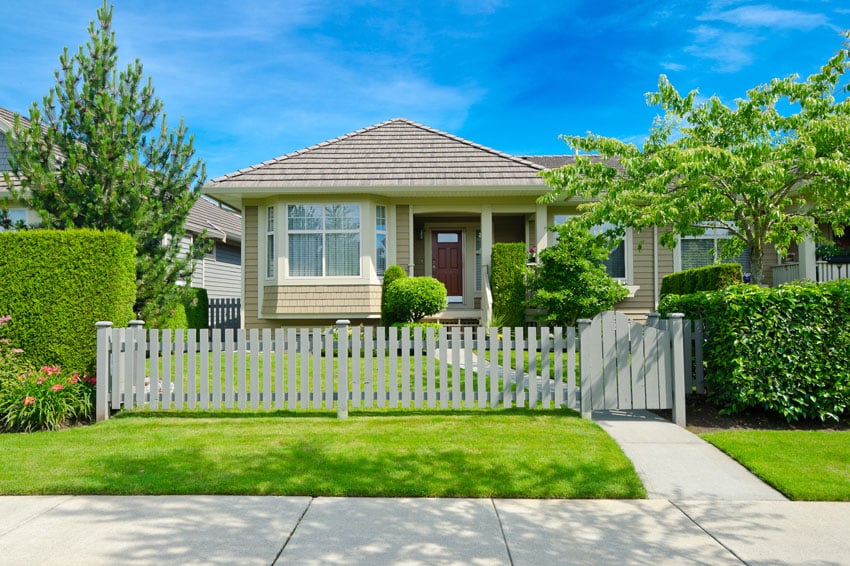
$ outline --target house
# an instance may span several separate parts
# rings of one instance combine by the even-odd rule
[[[501,242],[521,242],[540,251],[554,240],[550,227],[577,213],[576,202],[538,203],[537,199],[548,191],[539,175],[544,169],[562,165],[574,158],[567,156],[513,156],[399,117],[217,178],[205,185],[204,193],[243,212],[243,326],[250,328],[287,325],[325,324],[344,317],[355,323],[376,323],[379,318],[382,274],[388,265],[399,264],[412,276],[434,276],[447,286],[450,305],[439,317],[451,321],[489,321],[488,275],[492,245]],[[672,250],[659,246],[657,229],[628,233],[607,264],[609,273],[628,287],[630,295],[616,308],[639,319],[657,307],[661,276],[700,260],[714,261],[707,253],[726,235],[717,231]],[[702,250],[698,259],[689,250]]]
[[[191,282],[192,286],[206,288],[210,299],[237,299],[241,293],[241,219],[238,213],[202,197],[195,204],[188,215],[185,226],[187,232],[183,237],[186,247],[206,230],[206,237],[213,240],[213,247],[203,258],[196,263]],[[0,107],[0,202],[12,198],[2,176],[3,171],[9,171],[9,150],[6,140],[6,133],[14,127],[15,113]],[[26,224],[37,225],[40,221],[40,217],[36,212],[10,200],[8,210],[12,221],[23,220]],[[12,182],[15,186],[17,182],[13,177]]]

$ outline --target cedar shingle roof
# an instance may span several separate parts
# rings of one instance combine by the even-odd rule
[[[219,189],[319,188],[388,187],[473,187],[478,186],[543,187],[543,182],[537,174],[545,168],[530,161],[498,151],[402,118],[396,118],[212,180],[206,188],[214,193]]]
[[[207,230],[207,237],[231,243],[238,244],[241,240],[242,221],[239,214],[221,207],[217,204],[201,196],[196,202],[191,209],[185,223],[186,230],[193,233],[200,234],[203,230]]]

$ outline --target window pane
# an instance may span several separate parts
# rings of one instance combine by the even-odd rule
[[[359,276],[360,272],[360,241],[359,234],[327,234],[327,276]]]
[[[378,233],[376,236],[376,270],[378,276],[383,276],[386,270],[387,265],[386,240],[386,234]]]
[[[459,243],[459,234],[455,233],[437,233],[437,243]]]
[[[359,205],[329,205],[325,207],[325,230],[359,230],[360,225],[359,212]]]
[[[611,277],[623,279],[626,277],[625,256],[625,245],[622,241],[614,250],[610,252],[609,258],[603,262],[606,267],[608,273]]]
[[[267,237],[266,249],[267,253],[266,262],[266,278],[273,278],[275,275],[275,253],[274,236],[270,233]]]
[[[289,234],[289,275],[295,277],[322,276],[322,234]]]
[[[322,206],[289,205],[288,208],[288,230],[322,230]]]
[[[681,252],[681,266],[683,270],[688,269],[708,266],[713,264],[715,256],[714,249],[714,240],[710,239],[688,239],[684,238],[680,240]]]
[[[386,231],[387,227],[386,214],[386,206],[376,206],[376,231]]]
[[[750,255],[748,248],[741,254],[735,258],[723,259],[722,262],[725,263],[738,263],[742,265],[742,269],[743,273],[751,273]]]

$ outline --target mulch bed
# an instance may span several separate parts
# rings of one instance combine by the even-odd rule
[[[798,421],[789,423],[785,418],[780,415],[757,410],[750,410],[740,414],[732,415],[720,415],[717,407],[710,403],[704,395],[692,395],[687,398],[686,415],[687,429],[697,434],[736,429],[743,430],[750,429],[773,430],[850,430],[850,419],[846,418],[838,422],[832,421],[823,422],[817,421]],[[656,411],[661,416],[671,419],[671,411]]]

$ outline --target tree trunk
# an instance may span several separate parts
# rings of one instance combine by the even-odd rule
[[[761,285],[763,281],[763,267],[764,251],[762,246],[753,246],[749,248],[750,253],[751,283],[758,285]]]

